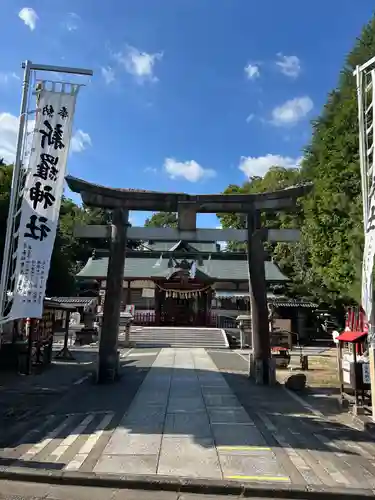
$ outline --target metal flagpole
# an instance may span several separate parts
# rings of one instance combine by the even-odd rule
[[[19,182],[22,169],[22,158],[23,144],[25,133],[25,126],[27,115],[28,96],[30,81],[30,76],[32,71],[43,71],[82,75],[83,76],[93,76],[93,71],[87,69],[68,67],[34,64],[27,59],[22,65],[24,72],[19,124],[16,155],[12,178],[9,208],[7,223],[5,243],[0,285],[0,344],[1,346],[2,321],[4,321],[5,306],[7,297],[9,276],[13,249],[12,240],[14,236],[14,229],[15,217],[17,213],[17,203],[19,192]]]
[[[7,222],[5,242],[0,284],[0,320],[3,316],[8,288],[9,271],[13,248],[12,242],[17,204],[19,184],[20,175],[22,166],[22,150],[25,128],[29,86],[31,70],[31,62],[27,60],[23,65],[24,71],[22,94],[20,112],[16,155],[12,177],[10,198]],[[0,322],[0,334],[3,329]],[[1,335],[0,337],[0,345],[1,343]]]

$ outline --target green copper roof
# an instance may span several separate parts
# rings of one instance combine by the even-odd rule
[[[211,259],[205,258],[202,266],[197,266],[197,270],[202,272],[212,279],[227,281],[248,281],[248,274],[247,261],[243,260]],[[159,258],[141,257],[132,257],[126,257],[124,273],[124,279],[137,278],[145,279],[146,278],[166,276],[172,271],[168,267],[168,258],[164,257],[158,267],[156,264]],[[90,278],[100,278],[105,279],[107,274],[108,258],[103,256],[102,258],[90,258],[84,268],[78,273],[77,277],[85,279]],[[269,282],[284,282],[289,280],[273,262],[265,261],[265,268],[266,280]]]
[[[174,242],[150,242],[146,243],[146,247],[153,251],[165,252],[168,251],[182,251],[186,250],[194,252],[194,251],[211,253],[218,252],[218,250],[216,242],[196,243],[189,243],[182,241],[172,243]]]

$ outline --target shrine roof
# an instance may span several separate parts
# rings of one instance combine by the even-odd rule
[[[210,259],[207,257],[203,259],[202,266],[197,265],[197,270],[201,271],[214,280],[234,282],[240,282],[248,281],[248,273],[247,260],[226,260],[217,257]],[[147,256],[127,256],[125,262],[124,275],[124,279],[138,278],[143,279],[167,275],[170,270],[167,257],[163,258],[159,266],[156,265],[158,258],[151,258]],[[98,258],[90,258],[83,269],[76,276],[84,279],[91,278],[100,279],[105,279],[107,274],[108,261],[108,257],[102,257]],[[285,282],[289,280],[280,270],[276,264],[267,260],[264,264],[265,268],[266,281],[271,282]]]
[[[148,242],[145,246],[153,251],[162,252],[182,251],[183,249],[200,252],[214,253],[218,252],[218,248],[216,242],[196,243],[189,243],[180,241],[175,243],[171,242]]]

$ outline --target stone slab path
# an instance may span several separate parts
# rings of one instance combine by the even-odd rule
[[[261,434],[236,397],[206,351],[200,348],[191,350],[179,349],[162,349],[119,427],[115,430],[95,468],[95,472],[169,475],[187,477],[223,479],[223,478],[263,480],[286,482],[290,480]]]
[[[305,408],[279,387],[269,388],[254,385],[246,376],[247,364],[243,358],[231,351],[208,351],[200,348],[186,349],[166,348],[124,351],[121,357],[123,376],[117,384],[106,386],[97,386],[90,383],[72,386],[71,398],[44,415],[39,424],[6,448],[0,450],[0,466],[16,468],[39,468],[47,471],[52,470],[157,476],[176,476],[188,478],[251,481],[271,484],[374,489],[375,485],[375,445],[367,435],[317,415]]]

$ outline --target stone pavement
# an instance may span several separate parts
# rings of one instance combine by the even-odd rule
[[[160,477],[178,477],[221,480],[255,481],[262,484],[324,487],[359,488],[371,490],[375,489],[375,445],[365,434],[329,421],[310,412],[280,387],[268,388],[253,385],[245,376],[246,362],[235,353],[228,351],[207,351],[203,349],[166,349],[159,350],[133,350],[122,358],[124,376],[119,383],[111,386],[96,386],[81,384],[72,395],[68,410],[66,405],[46,414],[41,424],[2,451],[0,462],[4,467],[21,468],[34,468],[72,472]]]
[[[73,387],[81,383],[86,380],[92,370],[95,357],[94,353],[77,353],[75,361],[71,362],[57,361],[53,361],[51,365],[41,373],[28,376],[21,375],[14,372],[0,372],[0,444],[1,446],[3,434],[7,435],[16,422],[22,423],[25,419],[31,419],[36,417],[36,414],[57,399],[59,399]]]
[[[154,364],[119,427],[113,434],[93,472],[153,474],[221,479],[236,479],[243,477],[254,480],[290,481],[256,427],[236,398],[206,351],[200,348],[191,350],[163,349]],[[232,446],[232,433],[241,446]]]

